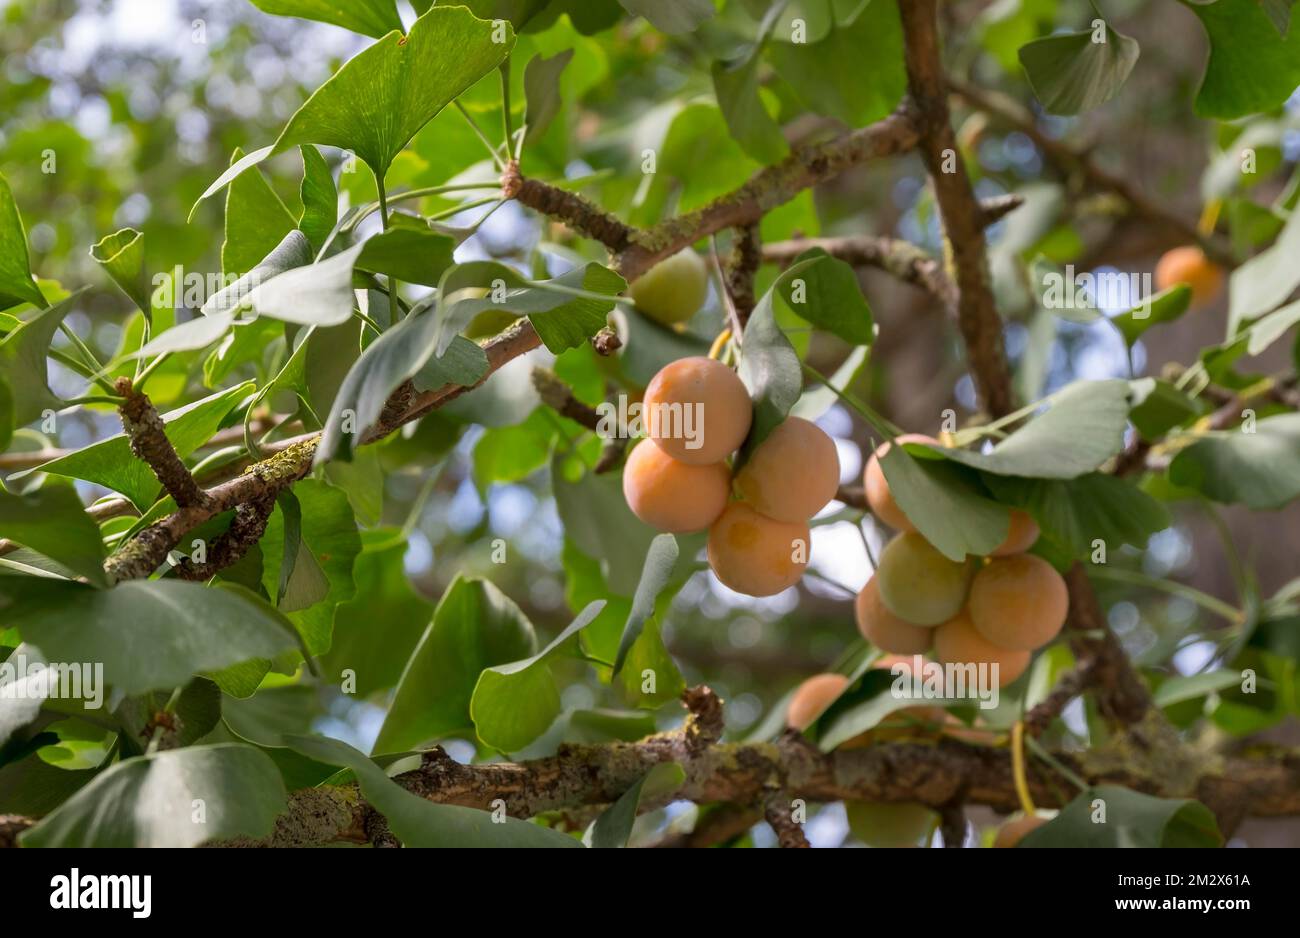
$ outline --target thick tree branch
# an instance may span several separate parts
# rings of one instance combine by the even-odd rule
[[[763,168],[736,190],[692,211],[634,233],[628,246],[615,254],[615,265],[627,280],[634,280],[661,260],[702,238],[728,228],[741,228],[758,223],[767,212],[792,199],[802,191],[837,175],[853,165],[907,151],[917,144],[918,136],[915,111],[906,104],[889,117],[831,140],[796,151],[779,164]]]
[[[1002,322],[993,302],[983,229],[984,217],[974,193],[951,126],[939,42],[935,0],[900,0],[899,7],[904,31],[906,64],[911,95],[920,116],[922,155],[930,174],[951,250],[958,288],[958,323],[964,338],[973,378],[985,410],[995,417],[1004,416],[1014,408],[1002,334]]]
[[[946,737],[936,741],[900,741],[823,753],[797,734],[784,734],[773,742],[721,743],[721,702],[708,688],[693,688],[683,698],[691,712],[682,727],[632,742],[561,746],[554,756],[518,763],[461,764],[436,748],[427,752],[421,767],[396,778],[405,788],[434,802],[491,810],[500,798],[511,817],[524,818],[612,803],[657,764],[670,761],[682,765],[686,778],[671,798],[716,806],[705,812],[697,832],[671,835],[657,846],[693,846],[728,841],[776,810],[778,793],[787,812],[794,798],[816,803],[848,800],[925,804],[948,818],[945,836],[958,840],[956,813],[961,804],[981,804],[1007,814],[1018,807],[1009,749],[973,744]],[[1197,797],[1219,816],[1221,829],[1229,832],[1243,816],[1300,816],[1300,751],[1257,746],[1233,755],[1188,750],[1167,723],[1147,716],[1132,734],[1119,734],[1091,751],[1054,753],[1054,760],[1090,784],[1117,784],[1164,797]],[[226,846],[308,846],[337,842],[392,842],[382,818],[363,799],[354,785],[321,787],[293,792],[273,834],[264,841],[231,843]],[[1076,792],[1050,769],[1031,760],[1026,776],[1031,798],[1041,807],[1059,807]],[[0,846],[34,822],[28,818],[0,817]]]
[[[774,811],[776,792],[780,792],[787,817],[792,799],[816,803],[850,800],[890,803],[917,802],[949,816],[948,835],[956,841],[956,805],[977,803],[1007,814],[1018,809],[1010,752],[1005,748],[973,745],[945,737],[936,743],[897,742],[824,754],[801,739],[784,736],[770,743],[720,743],[692,749],[682,729],[634,742],[564,746],[552,757],[520,763],[460,764],[436,749],[421,768],[397,777],[403,787],[432,801],[487,810],[500,798],[512,817],[526,818],[581,806],[612,803],[655,765],[670,760],[683,765],[685,781],[672,798],[720,806],[708,812],[699,833],[671,835],[657,846],[695,846],[731,839]],[[1090,752],[1055,752],[1054,759],[1091,784],[1117,784],[1165,797],[1195,797],[1207,804],[1228,829],[1244,816],[1288,816],[1300,814],[1300,753],[1288,750],[1250,752],[1237,756],[1197,755],[1190,758],[1176,738],[1153,733],[1137,748],[1126,735]],[[371,810],[352,787],[314,789],[308,806],[297,803],[303,792],[296,793],[271,845],[301,845],[356,838],[356,831],[372,830]],[[1077,792],[1042,764],[1032,760],[1026,773],[1031,797],[1042,808],[1059,807]],[[304,842],[304,812],[328,813],[331,824],[315,824],[314,840]],[[332,806],[331,812],[321,812],[322,799]]]

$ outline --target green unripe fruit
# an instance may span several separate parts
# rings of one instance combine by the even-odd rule
[[[876,574],[881,602],[893,613],[913,625],[936,626],[952,618],[960,612],[965,602],[972,573],[971,564],[950,561],[918,533],[908,532],[897,536],[882,550]]]
[[[642,314],[664,325],[671,325],[687,321],[700,309],[706,299],[708,286],[708,271],[704,259],[689,247],[664,260],[633,282],[629,289],[629,294]]]
[[[849,827],[853,834],[867,845],[873,847],[913,847],[919,845],[923,838],[928,838],[934,826],[935,813],[923,805],[912,803],[871,803],[850,801],[845,803]]]

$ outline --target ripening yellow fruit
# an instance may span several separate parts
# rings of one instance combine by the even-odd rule
[[[864,474],[864,485],[866,497],[873,513],[882,522],[900,532],[914,531],[915,527],[894,500],[879,461],[888,451],[891,444],[887,442],[877,448],[868,461]],[[903,434],[896,438],[899,443],[923,443],[938,445],[938,440],[922,434]]]
[[[753,451],[749,459],[736,475],[736,481],[741,497],[761,513],[776,520],[790,522],[807,520],[823,508],[836,494],[839,480],[839,458],[834,441],[815,424],[798,417],[788,417]]]
[[[637,517],[658,530],[669,533],[687,533],[705,530],[719,517],[725,508],[730,495],[731,477],[727,464],[691,465],[673,459],[652,443],[644,442],[633,448],[626,461],[623,476],[623,492],[628,505]]]
[[[943,664],[976,664],[996,665],[998,686],[1003,687],[1014,681],[1028,668],[1031,658],[1030,651],[1007,649],[991,643],[976,630],[968,615],[963,611],[935,629],[934,655]]]
[[[868,846],[888,848],[919,846],[923,839],[927,839],[935,827],[935,813],[923,805],[912,803],[883,803],[851,802],[846,801],[845,806],[850,828],[854,835]]]
[[[1186,283],[1191,287],[1193,304],[1202,305],[1215,299],[1221,289],[1224,277],[1223,269],[1205,256],[1202,249],[1192,244],[1171,249],[1160,258],[1155,271],[1156,290],[1163,290],[1178,283]]]
[[[643,401],[644,422],[648,436],[667,454],[678,461],[698,465],[722,462],[743,443],[752,423],[753,405],[745,386],[734,371],[717,361],[698,356],[685,358],[669,363],[656,374],[646,389]]]
[[[1019,845],[1020,841],[1032,831],[1049,822],[1047,819],[1033,815],[1024,815],[1007,822],[1000,827],[993,843],[993,848],[1013,848]]]
[[[849,682],[849,677],[835,673],[824,673],[809,678],[799,685],[791,697],[786,709],[786,725],[800,733],[813,724],[816,720],[844,690]]]
[[[881,601],[875,575],[860,590],[855,602],[855,617],[858,628],[863,637],[884,651],[899,655],[925,654],[933,643],[933,628],[914,625],[891,612]]]
[[[1040,533],[1038,525],[1028,513],[1017,509],[1012,509],[1010,513],[1010,522],[1008,536],[1000,546],[992,552],[990,556],[998,557],[1021,553],[1032,547]]]
[[[731,502],[710,529],[707,547],[708,560],[715,574],[722,583],[737,592],[758,597],[776,595],[798,582],[807,564],[810,550],[810,529],[806,522],[791,523],[776,521],[757,512],[744,502]]]
[[[971,586],[968,609],[970,621],[985,639],[1006,649],[1029,651],[1042,647],[1056,637],[1065,623],[1069,604],[1068,590],[1062,577],[1048,562],[1034,555],[1020,554],[992,559],[976,574]]]
[[[632,283],[628,292],[638,310],[648,317],[664,325],[671,325],[689,320],[704,304],[708,288],[708,270],[704,259],[692,249],[688,247],[660,262]]]
[[[964,606],[971,575],[970,562],[959,563],[948,559],[918,533],[907,532],[898,535],[887,544],[881,553],[875,577],[882,602],[892,612],[907,622],[920,626],[935,626],[953,617]]]

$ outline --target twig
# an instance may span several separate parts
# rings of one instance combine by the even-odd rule
[[[206,495],[190,473],[165,434],[165,425],[146,394],[135,389],[130,378],[125,376],[116,379],[115,390],[125,400],[118,409],[132,453],[149,466],[164,488],[181,508],[199,507],[205,503]]]
[[[275,496],[270,494],[238,506],[229,528],[216,539],[208,553],[207,562],[197,563],[188,558],[178,564],[176,572],[181,579],[206,581],[222,570],[237,563],[263,536],[275,505]]]
[[[794,820],[791,805],[792,799],[782,791],[776,789],[764,799],[764,817],[776,834],[780,848],[810,848],[809,843],[800,824]]]
[[[918,141],[917,115],[910,105],[905,105],[883,120],[819,144],[797,150],[779,164],[763,168],[737,189],[697,209],[632,234],[630,244],[615,255],[616,266],[626,279],[634,280],[661,260],[702,238],[728,228],[739,228],[759,222],[768,211],[792,199],[802,191],[835,176],[854,165],[910,150]]]
[[[755,275],[763,259],[762,247],[757,223],[738,228],[726,266],[725,285],[735,307],[738,321],[743,329],[756,303],[754,284]]]
[[[943,270],[940,260],[910,242],[898,238],[855,235],[829,238],[804,238],[772,243],[763,247],[763,260],[785,267],[806,251],[817,248],[855,267],[872,267],[882,269],[898,279],[923,289],[938,300],[955,315],[957,307],[957,287]]]
[[[1067,175],[1077,175],[1089,187],[1114,193],[1124,200],[1134,214],[1175,232],[1184,243],[1198,244],[1212,259],[1224,266],[1231,266],[1235,263],[1230,251],[1217,239],[1202,235],[1193,224],[1169,211],[1146,195],[1128,179],[1099,167],[1086,151],[1047,135],[1038,125],[1031,112],[1010,96],[979,88],[967,82],[950,77],[947,82],[951,90],[973,107],[1020,131],[1034,143],[1047,159]]]
[[[522,175],[517,162],[511,160],[501,176],[502,195],[508,199],[513,199],[538,212],[563,222],[576,232],[602,243],[613,253],[625,250],[634,234],[634,229],[578,194]]]

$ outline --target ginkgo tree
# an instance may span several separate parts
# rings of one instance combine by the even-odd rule
[[[932,0],[414,0],[251,0],[263,13],[352,30],[358,48],[267,138],[248,140],[196,187],[188,222],[211,242],[199,273],[129,226],[79,246],[99,274],[84,285],[53,279],[28,241],[43,202],[14,184],[27,170],[5,164],[0,201],[0,846],[374,845],[445,846],[809,845],[804,822],[841,804],[852,839],[872,845],[1125,846],[1220,846],[1246,818],[1300,815],[1300,755],[1248,740],[1298,714],[1300,579],[1267,587],[1228,541],[1232,600],[1164,576],[1157,544],[1187,518],[1242,505],[1281,528],[1300,491],[1299,301],[1293,93],[1300,84],[1300,37],[1288,3],[1151,1],[1199,26],[1209,48],[1187,117],[1218,150],[1204,172],[1199,223],[1098,159],[1065,119],[1088,113],[1106,148],[1106,115],[1158,70],[1107,3],[939,4]],[[429,507],[469,494],[491,506],[499,485],[518,485],[549,506],[550,547],[532,556],[482,522],[429,544],[441,594],[427,596],[408,573]],[[943,365],[910,380],[941,389],[931,410],[889,408],[879,389],[905,334],[921,334]],[[790,627],[758,680],[741,684],[745,623],[690,641],[700,606]],[[1113,339],[1121,369],[1048,383],[1050,356],[1092,326]],[[1212,342],[1176,365],[1144,369],[1147,342],[1197,317],[1214,322]],[[1146,646],[1115,626],[1151,598],[1181,603]],[[1131,230],[1150,234],[1130,276],[1098,251]],[[682,408],[685,445],[638,412],[668,398]],[[1016,146],[1051,180],[1023,179],[988,153]],[[695,405],[713,442],[707,466],[694,471],[689,421]],[[121,323],[112,343],[83,324],[105,296]],[[833,644],[810,664],[797,632],[816,620]],[[975,687],[952,683],[961,664],[1000,665]],[[858,200],[863,177],[909,200]],[[372,715],[365,735],[337,731],[359,711]],[[851,552],[855,585],[835,582]],[[508,215],[508,247],[488,235]]]

